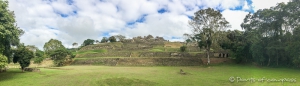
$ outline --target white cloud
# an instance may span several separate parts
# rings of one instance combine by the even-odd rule
[[[154,36],[160,36],[165,38],[166,39],[170,39],[173,37],[182,37],[184,33],[192,33],[189,31],[191,31],[189,27],[187,25],[189,19],[187,16],[183,15],[178,15],[171,13],[168,13],[164,14],[159,14],[149,15],[146,17],[146,21],[143,23],[137,23],[135,28],[126,29],[123,34],[126,36],[130,37],[141,36],[145,36],[149,34],[153,35]]]
[[[243,20],[245,17],[249,12],[242,11],[236,10],[224,10],[222,13],[222,14],[229,23],[231,24],[231,28],[228,29],[232,30],[236,29],[238,30],[242,30],[240,26],[240,25],[243,21]]]
[[[271,8],[269,7],[276,6],[277,3],[285,2],[285,3],[291,0],[252,0],[253,3],[252,4],[254,7],[254,11],[256,11],[260,9]]]

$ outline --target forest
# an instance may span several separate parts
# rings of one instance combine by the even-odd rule
[[[300,67],[300,15],[300,0],[292,0],[291,2],[285,3],[279,3],[275,6],[267,9],[261,9],[254,13],[250,13],[246,15],[241,26],[243,30],[242,31],[236,30],[226,30],[226,27],[230,27],[230,26],[224,17],[223,19],[221,13],[211,8],[205,10],[201,10],[195,13],[195,17],[189,23],[193,29],[194,34],[183,34],[188,38],[185,42],[197,42],[199,47],[204,49],[209,52],[211,47],[215,49],[221,48],[226,50],[227,49],[231,51],[231,58],[235,59],[236,63],[250,63],[254,62],[254,64],[264,66],[281,67],[279,66],[290,67]]]

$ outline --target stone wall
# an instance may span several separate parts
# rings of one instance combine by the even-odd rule
[[[83,58],[98,57],[205,57],[205,53],[199,53],[195,55],[189,54],[190,53],[174,52],[107,52],[103,53],[95,53],[85,54],[77,55],[76,58],[80,58],[85,57]]]
[[[116,66],[197,66],[202,64],[202,60],[199,58],[96,58],[92,59],[77,59],[71,64],[74,65],[99,65]]]
[[[76,58],[77,58],[86,57],[84,58],[89,57],[130,57],[131,52],[130,54],[130,52],[106,52],[104,53],[97,53],[83,54],[76,56]]]

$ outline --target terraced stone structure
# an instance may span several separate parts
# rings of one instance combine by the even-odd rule
[[[203,64],[201,57],[202,58],[206,56],[206,54],[201,52],[200,53],[200,49],[194,46],[188,46],[187,51],[188,52],[180,52],[179,49],[184,43],[180,42],[169,42],[161,37],[157,37],[153,38],[148,36],[143,36],[145,37],[137,36],[139,37],[135,37],[132,39],[126,39],[121,42],[107,43],[103,43],[91,45],[86,46],[80,49],[79,52],[86,52],[94,50],[101,50],[104,52],[97,52],[78,54],[77,55],[74,62],[71,64],[76,65],[99,65],[122,66],[194,66]],[[213,56],[213,52],[212,55],[210,56]]]

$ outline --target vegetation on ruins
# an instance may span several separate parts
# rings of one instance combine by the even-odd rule
[[[109,37],[109,42],[117,42],[116,38],[114,36],[110,36],[112,37]]]
[[[67,55],[71,55],[72,58],[72,53],[68,51],[67,50],[62,44],[61,41],[54,39],[50,39],[49,41],[45,43],[44,47],[45,53],[48,56],[50,56],[56,66],[63,66],[66,59]]]
[[[121,41],[121,42],[125,40],[126,37],[122,35],[115,35],[114,38],[115,36],[116,40]]]
[[[58,66],[64,66],[65,64],[64,63],[68,54],[69,55],[72,54],[65,49],[58,49],[56,50],[55,51],[50,53],[49,55],[51,58],[52,59],[53,59],[55,65]]]
[[[109,41],[107,37],[103,37],[100,42],[103,43],[105,43]]]
[[[85,42],[82,43],[82,47],[83,46],[91,45],[95,43],[95,40],[91,39],[87,39],[83,41]]]

